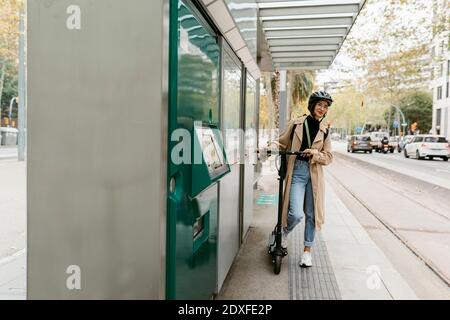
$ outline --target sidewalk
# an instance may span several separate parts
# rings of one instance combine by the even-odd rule
[[[25,284],[26,278],[26,253],[25,249],[26,243],[26,166],[25,162],[20,162],[15,159],[0,159],[0,300],[7,299],[25,299],[26,295],[26,288]]]
[[[254,197],[254,219],[243,245],[230,271],[218,298],[223,299],[301,300],[306,299],[416,299],[415,294],[363,228],[337,196],[330,185],[326,184],[326,222],[321,232],[317,233],[315,245],[313,251],[314,267],[306,269],[297,266],[302,252],[303,224],[296,228],[289,240],[289,255],[284,258],[280,275],[273,274],[273,265],[267,251],[268,245],[268,237],[276,223],[278,186],[277,175],[270,162],[266,160]],[[0,248],[0,299],[25,299],[26,278],[25,225],[25,192],[24,188],[25,166],[23,162],[3,160],[0,163],[0,180],[7,183],[0,184],[0,221],[8,221],[4,224],[0,224],[0,237],[3,244]],[[2,225],[9,228],[2,230]]]
[[[0,300],[26,300],[26,253],[25,249],[23,249],[6,258],[0,259]]]
[[[359,223],[337,196],[330,185],[326,184],[326,222],[321,232],[317,233],[313,254],[314,267],[305,269],[297,265],[303,248],[303,224],[296,228],[289,240],[289,255],[284,258],[280,275],[275,275],[267,250],[268,236],[275,224],[277,211],[276,201],[268,204],[257,200],[262,196],[266,199],[278,195],[277,175],[268,160],[263,164],[263,173],[255,193],[255,205],[254,220],[246,239],[219,295],[218,299],[289,299],[293,300],[310,299],[378,299],[384,300],[417,299],[416,295]]]

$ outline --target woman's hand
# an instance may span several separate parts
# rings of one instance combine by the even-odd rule
[[[305,149],[303,152],[307,154],[311,157],[318,154],[320,152],[316,149]]]

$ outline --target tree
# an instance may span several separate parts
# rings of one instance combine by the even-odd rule
[[[280,103],[279,99],[280,83],[280,74],[278,70],[277,70],[272,74],[271,79],[271,93],[274,109],[274,124],[275,128],[279,128],[279,111]]]
[[[422,89],[427,87],[430,76],[430,46],[432,38],[433,21],[432,16],[432,7],[429,0],[416,0],[412,1],[398,0],[372,0],[362,13],[360,20],[364,21],[367,28],[371,28],[370,32],[350,35],[346,49],[353,59],[359,63],[358,71],[366,94],[376,98],[380,103],[385,105],[398,104],[406,91],[413,89]],[[387,123],[391,123],[389,111]]]
[[[0,119],[3,119],[3,117],[7,117],[9,113],[9,106],[11,99],[18,96],[18,79],[17,68],[10,65],[6,65],[6,70],[4,74],[4,82],[2,96],[3,105],[2,106],[2,111]],[[14,102],[12,110],[12,118],[17,118],[18,108],[18,104]]]
[[[278,116],[275,112],[274,100],[272,95],[273,91],[272,82],[272,73],[262,72],[260,81],[263,85],[263,92],[261,92],[260,101],[261,101],[260,110],[260,124],[267,125],[265,128],[269,129],[268,132],[269,133],[268,140],[271,141],[272,139],[272,131],[275,127],[275,120]]]
[[[399,102],[398,106],[403,113],[405,117],[405,121],[410,124],[416,123],[416,128],[424,133],[428,133],[432,126],[432,107],[433,103],[431,94],[426,91],[410,91]],[[391,114],[391,118],[394,118],[397,111],[392,108],[390,108],[385,111],[384,119],[385,117],[386,121],[389,117],[389,111]]]
[[[417,122],[417,129],[424,133],[428,133],[432,126],[432,120],[433,100],[431,94],[427,91],[416,91],[404,97],[400,102],[399,106],[405,116],[407,122],[412,123]]]
[[[263,129],[268,129],[270,124],[269,121],[270,114],[269,113],[269,108],[267,102],[267,97],[265,94],[261,94],[259,98],[260,99],[259,112],[259,127]]]
[[[301,104],[306,101],[312,92],[314,87],[314,75],[311,71],[301,70],[292,70],[288,72],[288,78],[290,83],[291,93],[291,118],[297,117],[305,113],[307,108],[304,105],[302,108]]]
[[[433,17],[432,28],[433,36],[437,35],[450,29],[450,23],[449,14],[450,4],[447,0],[443,1],[439,5],[437,0],[433,0]]]
[[[433,12],[429,0],[415,0],[411,1],[399,0],[370,0],[363,10],[355,26],[361,32],[351,32],[348,37],[344,48],[356,61],[361,62],[360,66],[363,70],[370,61],[387,58],[392,54],[395,54],[424,46],[428,48],[431,41],[433,23],[432,16]],[[424,54],[429,56],[428,52],[415,52],[420,56]],[[414,59],[418,56],[410,55],[409,57]]]
[[[368,89],[381,95],[388,98],[390,102],[397,103],[401,97],[401,92],[406,89],[423,87],[426,82],[429,78],[429,73],[423,70],[427,70],[428,60],[421,58],[429,50],[424,46],[417,48],[413,48],[390,54],[388,57],[370,61],[367,65],[368,74],[366,79]]]
[[[14,78],[17,73],[18,45],[19,33],[18,29],[19,23],[19,12],[23,5],[23,0],[0,0],[0,107],[9,106],[9,101],[4,101],[2,98],[6,80]],[[15,86],[8,85],[10,89]]]
[[[349,134],[353,133],[353,129],[358,126],[362,127],[365,121],[366,116],[365,112],[361,107],[361,102],[364,96],[353,86],[347,86],[340,91],[333,94],[334,103],[330,108],[327,114],[327,121],[330,121],[335,128],[346,128]]]

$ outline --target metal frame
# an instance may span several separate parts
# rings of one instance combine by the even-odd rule
[[[364,6],[367,0],[305,0],[301,1],[289,0],[285,1],[267,0],[257,0],[264,33],[269,44],[269,50],[273,54],[274,66],[281,69],[290,68],[324,69],[329,67],[334,60],[360,12]]]
[[[224,67],[225,55],[228,55],[231,59],[241,71],[240,96],[239,100],[240,105],[239,120],[239,125],[241,128],[243,115],[242,114],[242,89],[243,91],[242,83],[242,79],[244,76],[244,72],[245,68],[236,53],[227,41],[225,37],[219,35],[218,39],[221,52],[220,67],[220,111],[219,120],[221,131],[223,127],[224,97]],[[238,238],[236,239],[238,242],[238,250],[241,248],[242,240],[241,232],[242,233],[243,224],[242,195],[239,191],[238,205]],[[243,159],[241,153],[239,159],[238,163],[232,164],[237,166],[239,173],[239,177],[238,182],[240,191],[243,190],[243,172],[239,162]],[[220,197],[222,181],[219,181],[218,186],[219,197],[218,198],[218,227],[220,231]],[[240,137],[241,147],[244,145],[243,137]],[[217,273],[219,277],[219,260],[216,268],[218,268]],[[217,288],[217,293],[222,288]],[[220,235],[218,232],[218,239],[220,239]],[[221,254],[218,251],[218,256]],[[223,140],[225,142],[225,136]]]
[[[254,57],[251,54],[244,39],[243,34],[245,30],[240,28],[236,23],[230,11],[229,4],[224,0],[190,0],[196,2],[207,14],[208,18],[212,20],[214,25],[218,28],[220,32],[237,55],[243,62],[246,67],[255,79],[260,78],[260,71]]]
[[[160,256],[159,256],[161,268],[160,287],[159,293],[160,295],[160,299],[164,299],[166,295],[166,271],[167,257],[166,253],[167,241],[167,225],[168,221],[167,198],[167,178],[168,168],[167,164],[168,160],[168,128],[169,106],[169,49],[170,41],[169,37],[170,25],[170,0],[164,0],[163,7],[163,22],[162,67],[162,97],[163,97],[161,109],[161,147],[162,149],[160,163],[161,161],[160,172],[161,189],[160,202],[160,222],[161,220],[160,231],[161,239]]]
[[[241,245],[244,241],[244,200],[245,166],[245,135],[241,138],[243,139],[240,157],[240,167],[239,192],[240,196],[239,201],[239,242]],[[245,102],[246,96],[246,84],[247,70],[241,62],[242,77],[241,75],[241,88],[240,103],[241,107],[240,120],[240,128],[245,131],[245,120],[246,106]]]

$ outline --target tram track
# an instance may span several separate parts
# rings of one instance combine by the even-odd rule
[[[408,250],[428,267],[438,278],[444,282],[446,286],[450,288],[450,280],[444,272],[438,267],[427,257],[418,250],[415,246],[410,243],[407,238],[400,233],[400,231],[414,231],[430,233],[446,233],[446,232],[430,230],[415,230],[403,228],[396,228],[383,217],[374,207],[370,205],[359,196],[333,173],[332,170],[327,170],[327,174],[332,178],[335,184],[336,184],[344,190],[359,204],[363,207],[389,232],[405,246]],[[412,201],[421,207],[426,209],[442,218],[449,220],[447,216],[441,214],[423,204],[388,186],[384,183],[371,178],[369,175],[365,174],[365,176],[375,183],[380,184],[384,187],[390,188],[388,189],[394,192],[399,196],[408,201]],[[357,170],[363,174],[362,170]],[[352,167],[353,171],[356,168]],[[347,166],[349,164],[343,164]]]
[[[376,183],[382,184],[386,188],[402,197],[407,199],[411,201],[425,209],[435,214],[440,217],[450,221],[450,217],[437,211],[434,209],[418,201],[414,197],[408,196],[405,192],[401,192],[394,188],[388,184],[379,180],[375,180],[370,176],[364,173],[363,171],[359,170],[360,173],[365,174],[366,177]],[[389,169],[384,168],[371,163],[365,162],[361,160],[341,154],[338,154],[338,158],[351,160],[359,164],[363,164],[376,169],[385,171],[385,172],[400,176],[403,178],[414,180],[415,178],[402,174]],[[421,183],[425,183],[436,188],[442,188],[442,187],[434,185],[433,184],[417,180],[417,181]]]

